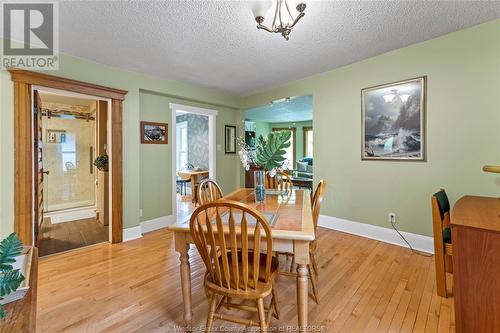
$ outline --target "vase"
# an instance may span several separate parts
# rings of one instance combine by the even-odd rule
[[[255,197],[255,201],[258,203],[263,203],[265,200],[265,171],[261,170],[258,170],[254,171],[254,181]]]

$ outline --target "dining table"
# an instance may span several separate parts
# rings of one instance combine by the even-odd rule
[[[266,190],[266,196],[263,203],[256,203],[254,189],[241,188],[223,197],[225,199],[240,202],[257,209],[265,216],[273,216],[271,225],[273,244],[273,252],[285,252],[294,253],[297,273],[296,280],[296,292],[298,328],[305,329],[308,324],[308,273],[307,266],[309,262],[309,243],[315,239],[315,231],[312,214],[311,206],[310,191],[306,189],[295,189],[286,191],[272,190]],[[184,222],[171,225],[169,229],[174,232],[175,249],[179,254],[181,287],[183,302],[184,320],[187,327],[192,327],[191,280],[191,273],[188,253],[191,245],[195,245],[190,233],[189,220]]]
[[[191,189],[193,197],[193,199],[195,195],[194,193],[195,187],[198,177],[208,177],[209,175],[209,171],[207,170],[198,170],[192,169],[194,170],[184,170],[178,171],[177,175],[182,179],[189,179],[191,183]]]

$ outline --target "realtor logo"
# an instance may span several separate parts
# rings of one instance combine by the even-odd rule
[[[2,17],[3,19],[2,30],[3,41],[2,46],[2,59],[1,63],[2,69],[13,68],[54,70],[58,69],[58,4],[54,2],[39,2],[35,3],[25,2],[2,2]]]

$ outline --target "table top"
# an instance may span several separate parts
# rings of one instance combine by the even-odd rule
[[[198,175],[207,174],[210,172],[207,170],[182,170],[177,172],[180,176],[181,174],[188,175]]]
[[[311,241],[315,238],[309,190],[293,190],[285,195],[278,195],[266,194],[265,202],[261,204],[255,203],[254,189],[239,189],[224,197],[224,199],[232,200],[246,204],[265,214],[276,214],[276,220],[274,224],[271,228],[273,238],[280,239],[306,240]],[[189,220],[183,223],[179,223],[169,226],[169,229],[178,232],[189,232]]]
[[[455,204],[452,211],[451,220],[451,226],[463,226],[500,232],[500,198],[496,197],[491,197],[471,196],[467,195],[459,199]]]

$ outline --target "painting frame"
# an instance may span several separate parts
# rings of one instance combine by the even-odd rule
[[[168,123],[154,122],[145,121],[141,121],[140,124],[141,140],[141,144],[168,144]],[[148,129],[147,128],[148,126],[157,127],[163,127],[164,129],[164,135],[158,140],[150,140],[146,138],[147,133]]]
[[[427,162],[427,131],[426,127],[427,111],[427,75],[416,77],[373,86],[361,89],[361,160],[366,161],[390,161],[423,162]],[[368,156],[366,146],[366,108],[365,97],[366,93],[389,88],[395,88],[402,85],[417,82],[420,86],[419,107],[420,105],[419,113],[420,147],[418,156]]]
[[[232,125],[225,125],[224,135],[225,143],[225,154],[236,154],[236,149],[237,151],[236,144],[236,126]],[[232,134],[233,138],[228,138],[228,129],[232,130]],[[228,147],[229,142],[230,143],[231,143],[233,147]]]

